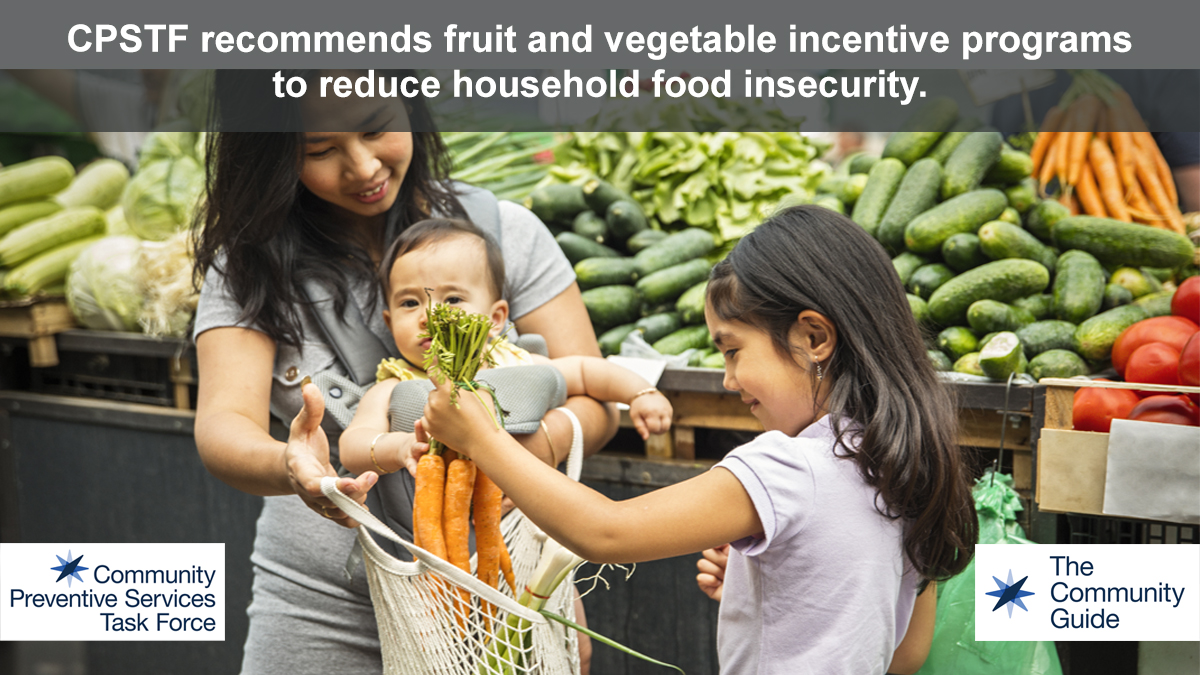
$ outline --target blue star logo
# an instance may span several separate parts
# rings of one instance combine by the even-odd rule
[[[73,559],[69,549],[66,559],[56,555],[61,565],[50,568],[54,571],[58,571],[59,575],[56,582],[66,578],[70,588],[73,578],[82,582],[83,578],[78,573],[89,568],[79,564],[83,555]]]
[[[1009,571],[1006,583],[993,576],[993,580],[997,583],[998,589],[985,594],[999,599],[991,611],[995,611],[1003,606],[1007,606],[1008,616],[1012,618],[1013,605],[1019,606],[1023,611],[1029,611],[1021,599],[1035,594],[1033,592],[1022,590],[1022,586],[1028,580],[1027,576],[1014,583],[1011,569]]]

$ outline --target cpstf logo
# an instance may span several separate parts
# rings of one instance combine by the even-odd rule
[[[56,582],[66,580],[69,588],[73,580],[84,581],[79,573],[90,569],[80,564],[83,556],[74,557],[69,549],[66,558],[56,555],[59,565],[49,568],[58,573]]]
[[[1010,568],[1007,577],[1007,583],[994,576],[992,578],[998,589],[986,593],[985,595],[997,598],[991,611],[996,611],[1002,608],[1006,608],[1010,619],[1012,618],[1014,605],[1027,612],[1029,611],[1024,602],[1024,598],[1035,595],[1032,591],[1024,590],[1024,586],[1028,580],[1028,575],[1014,582],[1014,574]]]

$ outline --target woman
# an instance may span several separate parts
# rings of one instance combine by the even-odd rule
[[[307,128],[352,128],[342,132],[222,133],[209,138],[207,209],[197,233],[197,272],[205,278],[195,329],[199,379],[195,439],[208,471],[242,491],[266,497],[253,553],[255,576],[243,673],[379,673],[382,667],[375,619],[362,566],[347,566],[355,524],[320,494],[320,478],[334,474],[327,432],[337,428],[302,414],[301,381],[311,373],[342,368],[330,339],[309,310],[313,285],[329,293],[338,316],[361,315],[361,323],[342,326],[391,344],[373,275],[389,239],[409,224],[430,215],[465,216],[455,188],[446,181],[449,157],[437,134],[406,131],[433,128],[423,100],[381,106],[369,99],[331,112],[327,102],[302,100],[298,110],[277,112],[284,124],[297,119]],[[512,269],[508,298],[517,332],[542,334],[552,356],[599,353],[571,268],[538,218],[519,206],[504,201],[495,206],[507,265]],[[235,126],[241,112],[222,92],[269,91],[269,74],[229,71],[217,75],[217,111],[226,127]],[[615,433],[616,415],[597,402],[580,396],[567,402],[583,423],[587,449],[598,450]],[[548,414],[546,432],[521,439],[527,450],[555,465],[570,446],[571,426],[563,414]],[[362,501],[377,477],[371,473],[341,480],[342,490]],[[315,92],[316,72],[285,74],[306,77]]]

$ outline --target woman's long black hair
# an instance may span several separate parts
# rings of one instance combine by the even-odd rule
[[[905,519],[904,547],[908,558],[925,579],[945,579],[963,570],[971,560],[978,532],[968,469],[958,446],[956,406],[949,388],[937,379],[899,278],[883,248],[861,227],[842,215],[816,206],[798,206],[779,212],[742,239],[725,260],[714,267],[707,292],[713,310],[722,320],[743,322],[767,332],[780,352],[789,356],[795,352],[787,337],[802,311],[813,310],[827,317],[837,329],[837,343],[824,371],[830,384],[824,404],[831,417],[840,448],[853,458],[866,481],[878,491],[877,508],[887,517]]]
[[[360,242],[351,241],[345,229],[334,224],[325,202],[308,191],[298,180],[305,148],[298,103],[290,99],[274,99],[270,73],[262,71],[217,71],[212,108],[219,129],[239,129],[207,135],[207,200],[193,231],[196,256],[195,279],[198,285],[211,267],[218,266],[234,298],[243,309],[243,318],[280,344],[298,347],[304,339],[300,315],[308,300],[301,290],[302,281],[312,279],[333,290],[336,313],[343,314],[352,285],[365,279],[373,302],[378,300],[375,264]],[[448,180],[451,160],[422,97],[405,99],[413,132],[413,154],[394,208],[399,210],[398,231],[430,215],[434,209],[447,216],[466,217]],[[284,78],[298,76],[312,81],[317,71],[282,71]],[[385,75],[408,76],[412,71],[389,72]],[[386,248],[381,228],[379,250]],[[288,131],[239,131],[276,128]]]

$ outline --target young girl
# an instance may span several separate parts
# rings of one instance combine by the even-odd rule
[[[707,474],[627,501],[615,502],[531,459],[506,434],[495,429],[484,406],[467,399],[458,409],[450,405],[448,383],[430,395],[421,430],[468,455],[548,534],[589,561],[635,562],[688,554],[732,542],[717,636],[722,672],[882,674],[905,633],[921,578],[942,579],[961,571],[971,559],[977,533],[966,468],[954,439],[957,424],[950,395],[937,381],[895,271],[882,248],[853,221],[825,209],[803,205],[781,212],[747,235],[711,273],[705,316],[716,344],[726,357],[725,387],[738,393],[767,432],[731,453]]]
[[[410,226],[392,244],[384,256],[379,276],[387,309],[382,313],[402,357],[387,359],[378,366],[377,383],[362,397],[353,419],[341,436],[341,461],[351,472],[389,474],[405,467],[415,476],[416,462],[411,453],[416,440],[413,432],[392,431],[388,410],[393,390],[401,381],[428,378],[422,365],[429,339],[421,337],[426,328],[426,311],[430,302],[446,304],[491,318],[493,338],[499,340],[493,351],[497,367],[547,363],[555,366],[565,377],[568,396],[586,395],[601,401],[628,403],[631,420],[643,438],[668,430],[673,409],[666,397],[636,373],[598,357],[573,356],[550,359],[529,353],[499,336],[507,322],[509,306],[502,296],[505,285],[504,261],[496,241],[468,221],[459,219],[427,219]],[[409,522],[408,514],[402,514],[402,522]]]

